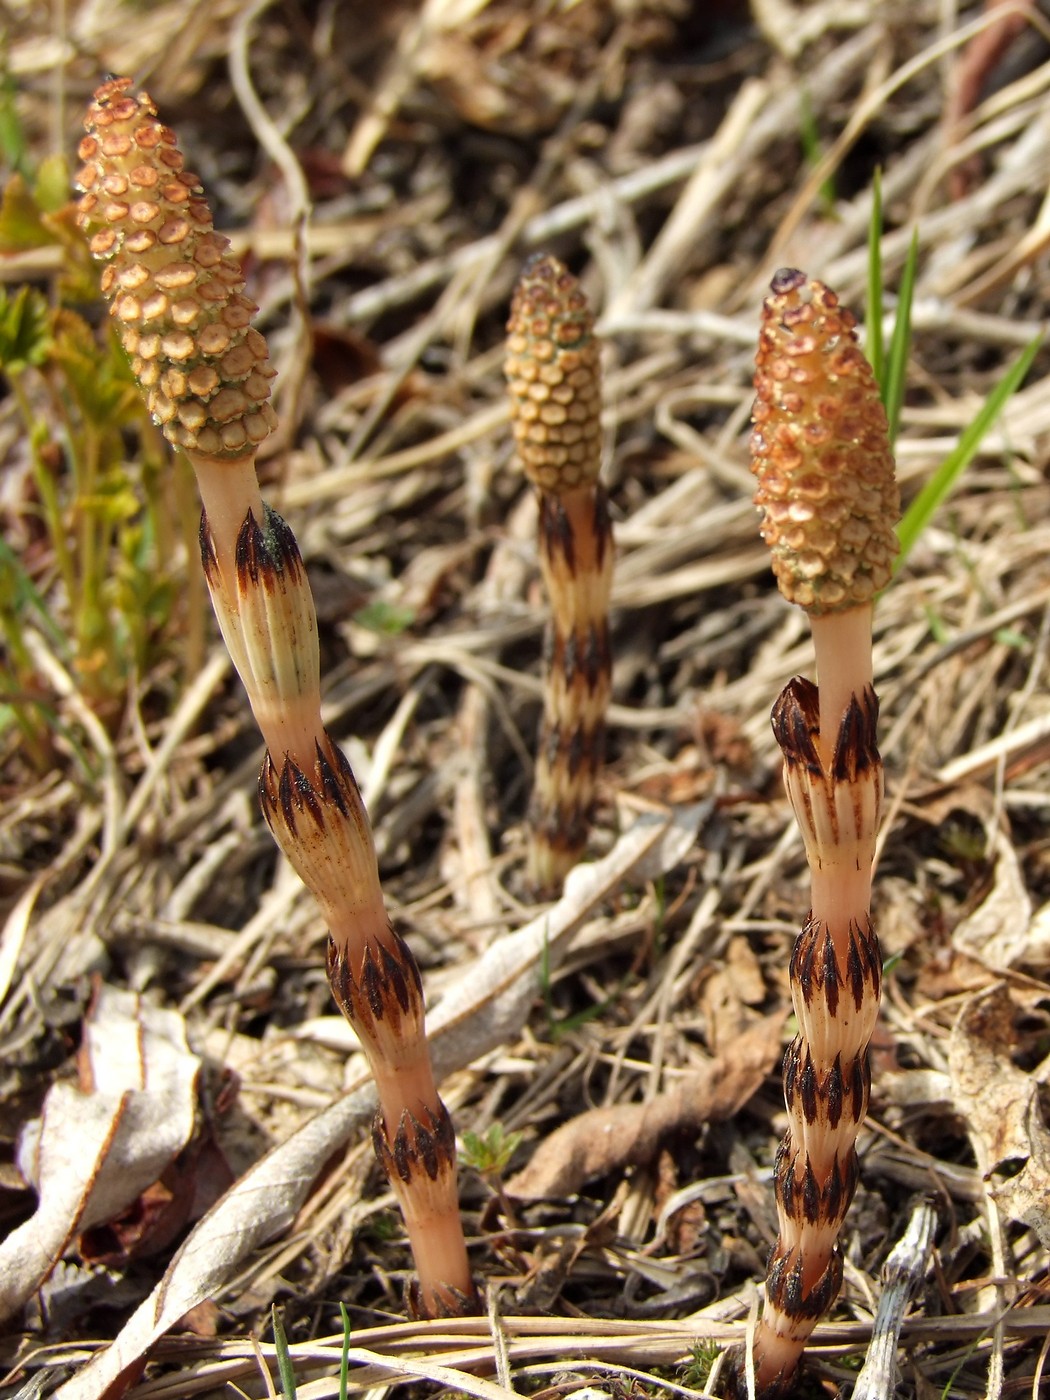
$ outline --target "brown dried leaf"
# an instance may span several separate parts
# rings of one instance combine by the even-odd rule
[[[1026,966],[1044,968],[1050,965],[1050,904],[1044,904],[1035,913],[1028,930],[1024,960]]]
[[[953,1029],[949,1044],[949,1068],[955,1105],[983,1146],[984,1158],[979,1164],[985,1173],[993,1171],[1006,1160],[1028,1156],[1027,1120],[1037,1087],[1033,1079],[1013,1063],[1012,1055],[1019,1046],[1014,1022],[1019,1010],[1005,984],[999,984],[967,1001]]]
[[[1042,1117],[1036,1080],[1013,1061],[1021,1046],[1016,1026],[1018,1015],[1025,1009],[1006,985],[1000,984],[968,1001],[953,1029],[949,1045],[949,1065],[954,1105],[968,1123],[982,1173],[993,1181],[992,1196],[1007,1215],[1034,1228],[1045,1245],[1050,1243],[1050,1134]],[[1007,1176],[1000,1168],[1013,1169],[1019,1160],[1025,1163],[1019,1174]]]
[[[1045,1248],[1050,1248],[1050,1137],[1037,1106],[1033,1105],[1029,1120],[1030,1158],[1020,1173],[992,1191],[993,1197],[1000,1209],[1011,1219],[1021,1222],[1034,1230]]]
[[[992,846],[996,860],[993,887],[980,905],[957,925],[953,935],[954,946],[999,971],[1004,971],[1027,959],[1032,912],[1031,902],[1017,856],[1009,839],[1003,833],[997,833]]]
[[[706,1044],[715,1055],[730,1047],[758,1018],[753,1008],[765,1000],[766,988],[760,965],[748,939],[739,935],[732,939],[726,951],[724,967],[717,967],[704,982],[701,993],[701,1005],[707,1025]]]
[[[47,1094],[41,1119],[27,1128],[20,1145],[20,1167],[39,1192],[39,1206],[32,1217],[0,1243],[0,1318],[15,1313],[48,1275],[76,1234],[118,1216],[157,1180],[190,1138],[194,1125],[199,1059],[189,1051],[181,1015],[144,1004],[136,995],[103,986],[88,1013],[81,1056],[82,1088],[59,1082]]]
[[[592,1110],[574,1118],[541,1143],[529,1164],[507,1184],[507,1193],[518,1198],[560,1197],[576,1193],[586,1181],[630,1165],[644,1164],[654,1159],[663,1138],[673,1131],[696,1131],[706,1122],[729,1118],[750,1099],[779,1059],[785,1013],[778,1013],[758,1023],[738,1038],[731,1051],[712,1059],[700,1070],[687,1076],[649,1103],[620,1105]]]
[[[983,784],[976,782],[941,784],[917,793],[901,804],[901,811],[935,828],[941,828],[957,813],[966,814],[983,824],[990,818],[994,804],[992,794]]]
[[[1004,15],[974,36],[963,52],[955,58],[953,79],[948,86],[948,100],[944,118],[945,145],[951,147],[959,142],[965,121],[993,82],[996,70],[1003,64],[1015,42],[1025,35],[1029,19],[1021,8],[1006,4],[1006,0],[986,0],[986,10],[1003,7]],[[953,200],[962,200],[978,181],[981,173],[980,157],[972,155],[964,162],[955,164],[950,171],[949,186]],[[1023,72],[1035,64],[1029,58]]]

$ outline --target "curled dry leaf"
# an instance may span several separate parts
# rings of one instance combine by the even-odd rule
[[[1021,1222],[1035,1231],[1044,1247],[1050,1247],[1050,1135],[1037,1106],[1033,1104],[1029,1119],[1029,1136],[1031,1155],[1019,1174],[994,1189],[993,1196],[998,1206],[1009,1218]]]
[[[1016,1027],[1018,1018],[1025,1008],[1005,984],[999,984],[968,1000],[953,1029],[949,1045],[949,1067],[955,1108],[969,1125],[982,1174],[992,1182],[992,1195],[1004,1214],[1033,1228],[1045,1246],[1050,1246],[1050,1135],[1041,1110],[1036,1079],[1017,1065],[1013,1059],[1021,1047]]]
[[[706,1041],[709,1051],[718,1057],[727,1047],[734,1046],[740,1035],[749,1030],[758,1017],[754,1009],[765,999],[766,989],[761,967],[748,939],[739,935],[731,940],[726,952],[724,966],[718,966],[704,979],[700,994],[700,1003],[707,1028]]]
[[[1035,911],[1028,929],[1025,944],[1024,962],[1028,967],[1045,969],[1050,966],[1050,904],[1045,904]]]
[[[528,1165],[507,1184],[507,1193],[518,1198],[561,1197],[576,1193],[585,1182],[626,1166],[646,1163],[654,1158],[664,1137],[673,1132],[696,1132],[704,1123],[729,1118],[748,1102],[780,1058],[783,1012],[764,1019],[739,1036],[731,1051],[713,1058],[699,1070],[686,1076],[648,1103],[616,1105],[588,1111],[571,1120],[542,1142]]]
[[[944,120],[945,144],[950,148],[959,143],[965,132],[966,121],[989,89],[994,90],[998,71],[1005,66],[1012,48],[1025,35],[1031,20],[1022,7],[1011,4],[1004,0],[986,0],[985,10],[1002,9],[1002,14],[974,36],[961,55],[956,57]],[[952,167],[949,182],[951,197],[956,200],[963,199],[980,179],[980,161],[976,155]],[[1028,42],[1030,53],[1012,66],[1026,72],[1040,61],[1039,48]],[[1039,35],[1034,29],[1030,37],[1038,45]]]
[[[192,1231],[151,1293],[137,1309],[112,1344],[58,1389],[55,1400],[109,1400],[120,1393],[150,1347],[199,1303],[221,1292],[249,1252],[288,1229],[322,1167],[356,1132],[364,1129],[375,1113],[375,1094],[370,1082],[364,1079],[250,1169]],[[623,835],[606,858],[570,871],[562,898],[520,930],[495,942],[466,973],[429,1018],[435,1069],[441,1078],[467,1065],[518,1034],[540,990],[541,970],[545,957],[551,970],[563,960],[574,932],[585,918],[626,879],[654,878],[680,864],[695,843],[698,829],[714,804],[708,803],[665,813],[648,813]]]
[[[148,1005],[135,994],[102,986],[86,1020],[81,1059],[81,1086],[57,1082],[45,1098],[42,1117],[27,1128],[20,1146],[20,1168],[39,1193],[39,1205],[33,1216],[0,1244],[0,1318],[12,1316],[51,1272],[76,1234],[115,1218],[153,1185],[187,1143],[194,1128],[199,1059],[188,1049],[181,1015]]]
[[[1015,1024],[1020,1008],[1005,985],[998,984],[968,1000],[953,1029],[949,1045],[949,1068],[956,1107],[978,1136],[985,1155],[979,1166],[988,1173],[1009,1160],[1027,1156],[1029,1143],[1027,1125],[1030,1108],[1038,1087],[1033,1078],[1015,1065],[1012,1057],[1019,1047]]]
[[[956,926],[953,936],[954,946],[998,971],[1004,971],[1021,963],[1031,963],[1034,949],[1029,937],[1032,914],[1031,901],[1014,847],[1006,835],[997,831],[989,854],[993,854],[996,862],[992,888],[979,906]]]

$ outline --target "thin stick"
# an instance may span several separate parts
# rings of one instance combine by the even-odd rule
[[[923,1200],[916,1206],[905,1233],[888,1256],[883,1271],[884,1288],[879,1302],[865,1361],[854,1388],[852,1400],[892,1400],[895,1391],[897,1370],[896,1352],[905,1313],[912,1296],[922,1282],[927,1269],[937,1221],[936,1210],[930,1200]]]

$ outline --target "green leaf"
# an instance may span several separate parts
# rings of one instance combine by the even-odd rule
[[[868,238],[868,277],[866,319],[866,354],[881,390],[883,385],[884,365],[884,349],[882,323],[883,305],[883,290],[881,248],[883,229],[883,218],[881,180],[881,170],[877,168],[874,173],[872,189],[873,205]]]
[[[500,1122],[494,1122],[483,1136],[469,1131],[463,1133],[463,1162],[482,1175],[492,1174],[499,1175],[505,1170],[522,1140],[522,1133],[517,1131],[506,1132]]]
[[[16,172],[8,180],[0,200],[0,254],[13,254],[51,245],[55,239],[42,222],[42,212],[24,177]]]
[[[51,643],[64,658],[67,654],[66,638],[51,615],[46,601],[24,568],[19,558],[5,540],[0,537],[0,612],[18,624],[24,612],[33,611]]]
[[[98,273],[87,242],[77,223],[77,207],[75,202],[67,198],[60,206],[42,213],[41,221],[51,244],[61,249],[61,264],[57,281],[57,288],[62,306],[81,303],[90,304],[98,301],[99,291]]]
[[[47,359],[52,347],[49,306],[43,294],[34,288],[23,286],[11,298],[0,288],[0,368],[17,376],[30,366],[38,366]]]
[[[114,529],[122,524],[135,519],[141,513],[141,503],[131,482],[122,471],[116,469],[109,472],[98,482],[96,491],[79,495],[77,502],[79,508],[88,512],[101,523]]]
[[[44,157],[38,167],[34,184],[34,192],[37,205],[43,213],[54,213],[63,208],[70,202],[70,187],[71,183],[69,168],[64,154],[57,153]]]
[[[1043,343],[1040,335],[1030,343],[987,398],[972,422],[962,434],[956,447],[945,459],[909,506],[897,530],[900,547],[894,570],[899,571],[923,531],[954,488],[960,476],[973,459],[984,437],[1010,398],[1021,385]]]
[[[918,262],[918,231],[913,235],[902,273],[898,297],[897,313],[885,367],[885,377],[882,383],[882,397],[887,416],[891,446],[896,442],[907,379],[907,370],[911,341],[911,313]]]
[[[682,1382],[692,1388],[705,1389],[712,1370],[723,1348],[716,1340],[706,1338],[693,1342],[690,1360],[682,1367]]]
[[[279,1312],[276,1305],[272,1305],[271,1311],[274,1340],[282,1386],[282,1392],[286,1400],[296,1400],[296,1386],[294,1370],[289,1352],[287,1338]]]
[[[815,169],[820,163],[823,157],[823,151],[809,88],[803,85],[800,95],[800,109],[799,113],[800,139],[804,158],[810,169]],[[833,210],[836,196],[834,179],[829,176],[821,185],[819,195],[825,214]]]
[[[63,307],[55,315],[53,356],[63,369],[67,383],[85,420],[103,429],[117,429],[129,423],[141,422],[146,411],[122,349],[116,340],[109,341],[105,350],[100,348],[91,329],[81,317]]]
[[[931,635],[938,645],[946,645],[950,638],[950,633],[943,620],[930,605],[926,604],[923,609]]]
[[[338,1400],[347,1400],[348,1386],[349,1353],[351,1334],[351,1324],[348,1311],[344,1303],[340,1302],[340,1312],[343,1329],[339,1379],[339,1387]]]
[[[76,202],[70,198],[68,166],[63,155],[51,155],[41,162],[33,189],[23,174],[14,173],[4,186],[0,200],[0,255],[13,255],[41,248],[53,248],[59,251],[58,290],[63,302],[92,302],[98,299],[98,278],[87,242],[78,226]]]
[[[0,157],[6,166],[24,176],[28,173],[27,149],[24,131],[17,105],[18,86],[10,72],[5,70],[0,79]]]
[[[384,636],[393,637],[401,634],[415,622],[415,613],[412,609],[401,607],[381,600],[377,600],[362,607],[354,613],[353,620],[362,627]]]

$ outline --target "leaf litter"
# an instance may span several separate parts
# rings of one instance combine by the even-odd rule
[[[41,1118],[25,1125],[19,1146],[19,1168],[38,1196],[38,1207],[30,1218],[0,1243],[0,1318],[7,1319],[31,1297],[78,1234],[80,1256],[89,1257],[84,1234],[123,1215],[147,1189],[155,1185],[190,1141],[196,1118],[196,1083],[201,1061],[187,1046],[183,1018],[175,1011],[152,1006],[133,993],[103,986],[98,991],[84,1021],[84,1037],[79,1056],[79,1084],[57,1081],[45,1096]]]
[[[997,6],[912,3],[466,4],[398,2],[354,11],[158,4],[130,25],[120,5],[71,6],[65,32],[42,6],[12,10],[8,44],[27,149],[73,148],[80,102],[105,71],[147,73],[149,87],[220,198],[282,365],[279,387],[306,370],[288,450],[265,465],[267,495],[293,519],[319,598],[327,673],[326,716],[368,787],[387,889],[424,969],[437,1055],[459,1130],[522,1132],[505,1184],[462,1173],[476,1269],[492,1286],[514,1388],[609,1380],[627,1366],[681,1381],[694,1338],[740,1341],[773,1231],[769,1170],[783,1126],[774,1043],[788,1006],[786,962],[805,896],[804,862],[780,788],[767,708],[805,656],[800,629],[775,599],[750,500],[746,438],[757,305],[778,263],[802,265],[862,307],[873,169],[883,169],[885,278],[894,287],[915,226],[921,235],[912,352],[898,451],[904,495],[913,498],[1046,316],[1047,32],[1040,8],[990,68]],[[5,749],[0,829],[3,1243],[11,1316],[3,1345],[10,1389],[98,1357],[64,1383],[64,1394],[188,1395],[259,1386],[253,1338],[279,1303],[303,1394],[338,1394],[339,1297],[354,1318],[352,1390],[413,1378],[498,1392],[493,1322],[395,1323],[408,1262],[362,1148],[372,1102],[350,1043],[330,1037],[319,918],[273,853],[253,801],[259,745],[206,618],[214,662],[180,675],[177,646],[117,714],[94,720],[48,628],[30,628],[37,674],[61,722],[53,772],[34,775]],[[1045,351],[878,607],[875,636],[889,798],[874,899],[890,967],[842,1304],[816,1335],[826,1378],[848,1381],[870,1337],[880,1269],[922,1195],[938,1203],[937,1260],[900,1332],[905,1394],[1036,1393],[1047,1326],[1045,1039],[1047,911],[1048,364]],[[607,342],[606,469],[618,535],[610,753],[589,877],[547,911],[528,908],[520,882],[541,637],[530,499],[512,471],[498,350],[509,290],[527,253],[543,246],[581,272]],[[149,1075],[84,1088],[103,1003],[116,1045],[159,1016],[185,1027],[174,1075],[131,1132],[116,1104],[149,1093]],[[266,146],[225,75],[231,47],[305,176],[312,207],[304,278],[296,261],[295,202],[259,154]],[[586,1143],[595,1120],[617,1124],[617,1147],[537,1201],[516,1200],[509,1187],[567,1139]],[[0,405],[5,524],[24,537],[25,444],[8,399]],[[763,1043],[756,1065],[705,1114],[701,1088],[750,1033]],[[158,1185],[188,1213],[155,1255],[127,1224],[158,1217]],[[171,1168],[211,1135],[213,1206]],[[46,283],[58,267],[50,247],[7,258],[5,279]],[[339,364],[302,312],[354,342]],[[552,1284],[543,1315],[517,1314],[539,1276]],[[212,1340],[177,1330],[210,1299]],[[689,1198],[690,1229],[662,1231],[663,1210]],[[59,620],[65,604],[44,569],[40,582]],[[665,828],[664,806],[704,802]],[[968,97],[948,102],[957,63]]]

